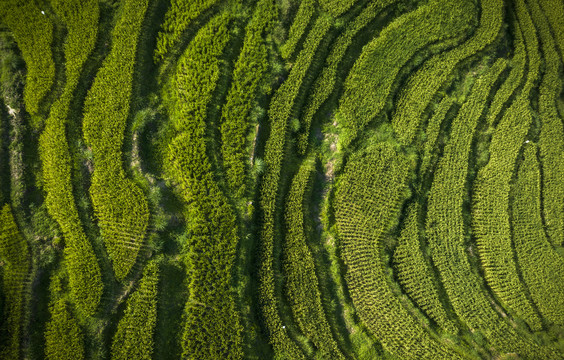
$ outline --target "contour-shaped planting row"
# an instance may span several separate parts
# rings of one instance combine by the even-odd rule
[[[400,71],[415,54],[429,46],[464,34],[469,28],[473,5],[468,2],[461,4],[443,0],[434,0],[421,6],[417,9],[399,17],[383,30],[380,35],[364,47],[345,81],[343,95],[341,99],[338,112],[340,123],[344,130],[341,136],[341,147],[345,148],[372,119],[379,115],[384,108],[393,85]],[[411,126],[402,126],[402,136],[410,130]],[[416,97],[423,97],[422,90],[415,91]]]
[[[454,104],[456,99],[446,95],[436,107],[433,114],[428,123],[425,132],[426,138],[423,147],[423,152],[420,170],[420,174],[425,174],[431,164],[433,153],[436,151],[435,146],[440,134],[441,126],[447,114]]]
[[[564,27],[564,6],[561,1],[557,0],[539,0],[539,4],[540,4],[552,29],[555,39],[562,61],[564,61],[564,33],[562,30]]]
[[[298,43],[303,36],[310,22],[316,11],[317,1],[315,0],[302,0],[290,27],[287,40],[283,44],[280,49],[281,54],[284,59],[290,58],[293,54]]]
[[[319,2],[321,6],[324,10],[329,12],[333,17],[337,17],[343,14],[353,6],[358,0],[320,0]]]
[[[423,256],[420,245],[420,234],[418,226],[419,209],[417,204],[412,204],[409,209],[406,222],[404,227],[398,240],[398,244],[394,252],[393,260],[397,271],[398,280],[408,294],[421,309],[443,329],[450,333],[454,334],[458,333],[457,326],[448,316],[443,306],[440,301],[437,286],[433,280],[434,276]]]
[[[527,56],[521,28],[518,22],[514,21],[513,23],[515,35],[514,43],[514,53],[510,63],[511,71],[496,93],[488,110],[487,119],[490,126],[495,126],[497,122],[497,117],[505,107],[507,102],[514,92],[515,93],[524,78],[525,69],[527,60]]]
[[[517,255],[523,278],[529,289],[531,295],[541,314],[552,323],[562,325],[564,324],[564,270],[564,259],[554,251],[544,232],[541,216],[540,189],[541,183],[539,165],[537,159],[537,147],[531,143],[525,147],[524,160],[519,169],[517,180],[513,189],[512,214],[513,238]]]
[[[497,313],[482,284],[482,279],[473,271],[467,254],[466,234],[467,230],[464,222],[463,207],[467,194],[466,185],[470,152],[473,138],[478,122],[482,115],[492,86],[506,66],[506,62],[501,58],[482,77],[478,79],[466,101],[453,121],[449,140],[435,172],[429,196],[426,223],[426,231],[433,261],[439,272],[441,280],[456,314],[472,331],[483,335],[486,341],[492,345],[494,353],[510,353],[517,352],[525,356],[536,359],[549,358],[557,358],[552,351],[540,347],[529,339],[519,334]]]
[[[7,338],[2,339],[2,345],[4,345],[0,350],[0,357],[4,359],[17,359],[21,357],[22,328],[24,318],[25,292],[28,287],[30,282],[29,275],[31,264],[30,252],[26,241],[22,236],[18,229],[13,216],[10,205],[6,204],[2,208],[0,214],[0,262],[2,262],[2,295],[4,299],[2,319],[0,323],[0,329]]]
[[[303,354],[297,345],[289,336],[288,331],[283,324],[279,314],[275,289],[274,250],[276,234],[279,230],[276,223],[281,171],[286,147],[288,122],[298,93],[320,43],[331,26],[329,19],[322,17],[318,17],[312,29],[305,40],[304,47],[297,57],[296,61],[287,79],[273,96],[268,113],[271,127],[265,150],[265,161],[267,165],[267,170],[262,181],[260,205],[263,212],[263,222],[261,234],[260,257],[260,266],[258,276],[260,280],[259,299],[272,346],[277,353],[296,359],[304,358]]]
[[[395,2],[397,0],[387,0],[383,1],[372,1],[351,23],[347,24],[346,31],[337,38],[330,53],[325,62],[325,66],[322,71],[321,75],[316,79],[312,87],[313,91],[309,95],[302,121],[303,132],[299,135],[298,144],[298,149],[301,154],[305,154],[308,144],[310,128],[314,116],[320,108],[326,101],[335,88],[336,77],[338,68],[347,50],[350,46],[355,36],[367,26],[375,17],[379,15],[383,8]]]
[[[503,305],[513,310],[528,323],[533,330],[540,330],[542,326],[540,319],[526,295],[524,284],[520,281],[512,247],[509,211],[509,198],[510,184],[518,155],[533,119],[529,103],[530,92],[538,79],[541,62],[536,32],[523,0],[517,0],[516,5],[517,18],[523,31],[528,58],[528,68],[527,81],[519,95],[506,111],[493,133],[489,149],[489,162],[479,171],[475,181],[472,208],[472,227],[484,272],[484,276],[488,284],[500,299]]]
[[[118,323],[116,332],[113,339],[112,346],[112,359],[121,360],[137,359],[152,360],[153,344],[153,335],[156,323],[157,315],[157,297],[159,277],[159,267],[157,261],[151,261],[145,268],[137,289],[130,297],[127,301],[127,306],[124,314]]]
[[[562,175],[564,171],[564,134],[563,121],[556,107],[556,102],[562,90],[563,83],[560,74],[560,58],[557,51],[555,40],[551,32],[546,18],[539,8],[538,3],[534,2],[528,2],[541,39],[542,51],[545,61],[545,71],[541,81],[539,89],[538,108],[541,121],[539,140],[539,145],[542,164],[542,182],[543,202],[542,206],[547,235],[552,244],[556,246],[564,243],[564,191],[564,179]]]
[[[164,23],[162,25],[162,29],[159,33],[157,39],[156,48],[154,56],[156,61],[162,60],[170,50],[179,40],[183,32],[190,26],[191,22],[199,16],[203,12],[221,0],[171,0],[170,6],[165,15]]]
[[[465,59],[477,53],[493,42],[499,34],[503,20],[503,0],[491,0],[489,1],[481,1],[481,15],[479,27],[468,41],[452,50],[435,56],[423,65],[421,69],[411,76],[398,103],[392,121],[395,132],[402,143],[407,144],[412,142],[419,129],[424,111],[437,92],[453,72],[457,65]],[[459,21],[458,16],[454,15],[455,21]],[[457,2],[454,7],[460,7]]]
[[[184,246],[189,298],[186,304],[181,342],[184,358],[203,359],[242,359],[242,330],[235,304],[234,294],[231,283],[237,245],[239,240],[235,214],[215,180],[211,162],[208,156],[206,144],[206,124],[207,110],[220,75],[220,58],[229,39],[228,26],[231,18],[229,13],[225,12],[211,19],[208,24],[201,28],[178,62],[176,72],[171,81],[171,97],[169,106],[174,133],[168,147],[164,165],[167,176],[176,183],[179,194],[185,205],[185,217],[189,236]]]
[[[402,204],[409,194],[407,183],[411,164],[405,155],[394,150],[392,145],[383,143],[354,154],[348,160],[343,173],[338,181],[334,205],[343,261],[346,267],[345,278],[356,310],[360,319],[389,352],[402,359],[428,359],[437,358],[460,359],[464,358],[454,347],[439,343],[437,339],[432,337],[404,306],[394,293],[385,271],[385,265],[382,256],[383,240],[387,233],[396,225]]]
[[[86,315],[93,315],[100,301],[103,287],[100,270],[92,247],[83,231],[72,192],[71,169],[71,161],[66,134],[69,106],[76,88],[83,64],[94,48],[97,34],[99,11],[97,1],[60,1],[53,1],[53,6],[56,12],[64,21],[67,28],[67,37],[65,42],[66,82],[62,95],[53,105],[43,131],[39,139],[39,152],[43,168],[44,189],[46,193],[46,204],[49,213],[61,227],[66,243],[64,254],[69,271],[70,288],[74,302]]]
[[[285,216],[287,227],[285,234],[285,242],[283,246],[283,266],[286,279],[287,298],[293,313],[293,317],[304,335],[309,339],[318,350],[319,357],[330,359],[345,359],[334,339],[323,310],[319,288],[319,282],[316,274],[313,256],[308,246],[305,220],[308,215],[306,204],[308,200],[307,194],[311,192],[311,183],[315,168],[314,158],[308,158],[301,166],[293,180],[286,204]]]
[[[84,109],[83,132],[86,144],[92,149],[94,168],[90,190],[94,211],[98,219],[101,233],[117,279],[121,280],[126,277],[135,263],[139,251],[143,243],[149,219],[149,211],[147,201],[140,187],[127,177],[122,166],[122,149],[129,110],[137,43],[148,4],[148,0],[137,1],[129,0],[123,4],[122,14],[112,32],[112,47],[97,75],[85,101]]]
[[[76,319],[73,318],[70,308],[65,299],[59,299],[50,304],[50,310],[51,318],[46,327],[45,336],[45,355],[48,360],[81,360],[85,358],[84,349],[84,335]]]
[[[238,197],[242,196],[245,192],[246,166],[248,155],[246,151],[248,143],[242,139],[246,139],[250,125],[249,114],[258,89],[269,66],[268,61],[268,52],[265,42],[265,37],[272,27],[277,15],[275,3],[271,0],[262,0],[257,4],[250,22],[246,25],[244,42],[233,72],[233,78],[227,98],[222,110],[221,129],[221,135],[222,143],[221,147],[223,163],[229,185]]]
[[[24,91],[24,101],[27,111],[31,114],[36,114],[39,110],[40,102],[50,90],[55,77],[55,67],[52,54],[51,46],[53,39],[53,26],[46,16],[43,10],[37,7],[33,1],[11,0],[5,0],[0,3],[0,17],[10,29],[17,43],[27,67],[26,84]]]

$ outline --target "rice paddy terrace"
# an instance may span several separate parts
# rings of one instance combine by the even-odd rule
[[[211,359],[415,359],[564,359],[564,1],[554,0],[0,0],[0,360],[35,359]]]

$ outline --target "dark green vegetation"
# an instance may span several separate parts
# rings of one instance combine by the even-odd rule
[[[0,359],[207,359],[540,359],[564,359],[564,5],[560,0],[4,0],[0,2]]]

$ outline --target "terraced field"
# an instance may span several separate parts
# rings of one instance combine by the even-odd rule
[[[564,360],[564,1],[558,0],[0,0],[0,359],[80,360],[85,359],[319,359],[504,359]]]

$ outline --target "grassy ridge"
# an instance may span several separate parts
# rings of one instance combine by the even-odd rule
[[[490,126],[496,126],[498,116],[504,109],[507,102],[514,93],[516,93],[519,86],[524,78],[527,59],[527,54],[521,28],[518,22],[514,21],[515,40],[514,43],[515,44],[514,53],[510,63],[511,70],[507,78],[500,87],[496,93],[488,110],[487,119]]]
[[[59,299],[50,305],[51,321],[48,323],[45,334],[45,355],[48,360],[81,360],[85,358],[84,343],[84,336],[77,320],[73,317],[68,304],[64,299]]]
[[[319,2],[321,6],[324,10],[330,12],[333,17],[337,17],[343,14],[353,6],[358,0],[320,0]]]
[[[281,55],[284,59],[290,58],[294,53],[297,45],[304,34],[312,18],[316,12],[317,0],[305,0],[300,2],[300,5],[290,27],[287,40],[283,44],[280,49]]]
[[[423,174],[429,169],[437,140],[440,134],[442,124],[449,111],[453,106],[455,102],[455,99],[446,95],[436,107],[434,112],[427,125],[426,130],[426,136],[423,148],[422,162],[420,168],[420,173]]]
[[[564,34],[562,30],[564,27],[564,6],[561,1],[555,0],[540,0],[539,2],[546,17],[551,27],[553,33],[555,37],[555,41],[557,45],[562,61],[564,61]]]

